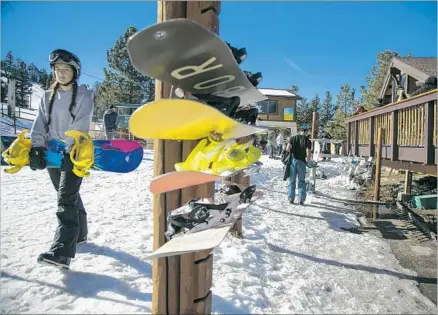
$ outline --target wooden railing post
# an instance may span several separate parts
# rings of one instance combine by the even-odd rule
[[[370,157],[374,156],[375,152],[374,135],[374,117],[369,117],[369,155]]]
[[[348,155],[352,149],[352,144],[351,133],[352,123],[348,122],[347,125],[347,148],[346,153],[348,153],[343,155]]]
[[[358,156],[359,154],[359,146],[358,142],[359,132],[358,125],[358,121],[355,121],[354,124],[354,155]]]
[[[153,276],[152,314],[211,314],[212,261],[211,249],[189,254],[158,259],[153,261]],[[154,237],[153,250],[165,244],[165,233],[167,229],[167,213],[179,207],[190,199],[205,197],[212,197],[214,193],[214,183],[202,185],[153,196],[153,229]],[[158,1],[158,22],[179,18],[189,18],[216,32],[218,28],[219,1]],[[182,141],[154,140],[154,177],[175,170],[173,165],[177,162],[184,161],[190,152],[196,146],[197,141]],[[157,99],[170,97],[171,86],[156,79],[156,87],[155,94]]]
[[[434,101],[431,101],[425,104],[424,130],[425,135],[424,140],[424,147],[425,153],[424,160],[424,164],[434,164],[435,156],[434,158],[435,151],[433,142],[434,116]]]
[[[391,161],[397,161],[398,159],[398,114],[398,110],[394,110],[391,115],[392,115],[392,123],[391,142]]]
[[[380,127],[378,130],[377,139],[377,146],[376,150],[377,150],[375,174],[374,189],[374,200],[379,202],[380,198],[380,188],[381,176],[382,156],[382,152],[383,132],[383,128]],[[377,216],[376,215],[376,206],[373,211],[373,221],[375,221]]]

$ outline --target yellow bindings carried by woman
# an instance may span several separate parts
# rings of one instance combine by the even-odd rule
[[[75,130],[69,130],[65,132],[65,135],[74,139],[74,143],[71,148],[69,155],[73,165],[73,172],[76,176],[81,177],[88,177],[90,174],[89,169],[93,166],[94,162],[94,146],[93,141],[87,133]]]
[[[93,141],[87,133],[75,130],[70,130],[64,133],[65,135],[74,139],[74,142],[69,153],[69,155],[73,165],[73,173],[79,177],[86,177],[90,175],[88,170],[94,165],[94,146]],[[11,144],[7,149],[2,152],[2,156],[5,162],[12,167],[4,170],[6,173],[11,174],[16,173],[22,169],[22,167],[29,165],[29,155],[32,145],[31,139],[25,137],[29,130],[23,130]]]
[[[209,137],[210,138],[201,140],[192,151],[184,162],[176,163],[175,166],[176,171],[195,171],[207,173],[215,175],[219,175],[227,171],[235,171],[247,168],[260,159],[261,151],[252,145],[250,141],[243,144],[238,144],[235,139],[218,142]]]
[[[32,144],[30,138],[25,138],[25,137],[29,130],[24,130],[19,133],[17,138],[13,141],[9,147],[5,151],[2,147],[2,156],[5,162],[12,167],[4,170],[7,174],[12,174],[16,173],[21,170],[21,168],[29,164],[29,154]]]

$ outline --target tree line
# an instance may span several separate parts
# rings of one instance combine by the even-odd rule
[[[395,50],[386,50],[377,54],[376,63],[370,70],[370,75],[364,79],[367,85],[360,86],[360,97],[357,98],[356,89],[351,87],[348,83],[341,85],[340,89],[334,98],[330,91],[326,91],[322,100],[318,92],[313,99],[309,99],[304,97],[296,103],[296,121],[298,126],[305,124],[311,126],[312,122],[313,112],[318,112],[318,122],[319,126],[330,134],[333,139],[345,140],[347,135],[345,119],[353,114],[357,107],[362,104],[366,110],[378,106],[380,90],[383,86],[387,71],[392,58],[400,55]],[[299,86],[293,85],[290,89],[292,93],[299,94]],[[407,55],[412,57],[412,54]]]
[[[32,92],[32,83],[36,83],[40,85],[44,88],[47,88],[50,83],[51,75],[46,69],[40,69],[33,64],[34,63],[27,64],[22,59],[14,57],[12,52],[10,50],[6,55],[4,60],[1,60],[1,103],[7,102],[8,88],[8,81],[13,78],[16,82],[15,89],[15,105],[21,107],[29,107],[29,96]]]

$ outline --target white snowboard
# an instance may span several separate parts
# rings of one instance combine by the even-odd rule
[[[220,245],[234,224],[234,222],[219,226],[198,232],[186,234],[172,239],[156,250],[150,255],[145,258],[149,259],[156,259],[164,257],[168,257],[178,255],[199,251],[215,248]]]
[[[201,251],[214,248],[219,246],[235,223],[242,215],[244,211],[248,208],[251,203],[260,198],[262,194],[256,191],[253,195],[251,202],[243,204],[233,204],[238,202],[240,193],[227,196],[226,195],[222,196],[224,202],[228,202],[234,210],[230,218],[231,220],[220,225],[197,232],[184,234],[173,238],[162,246],[146,257],[148,259],[155,259],[185,254],[198,251]],[[211,220],[212,223],[218,220]]]

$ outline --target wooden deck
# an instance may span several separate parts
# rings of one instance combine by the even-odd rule
[[[436,89],[414,97],[380,107],[347,119],[347,147],[353,154],[367,157],[375,155],[378,128],[383,127],[383,138],[382,157],[384,166],[437,176],[437,163],[438,159],[437,146],[437,89]]]

